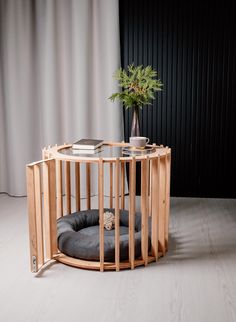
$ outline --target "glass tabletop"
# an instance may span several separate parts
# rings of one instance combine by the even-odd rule
[[[70,147],[61,149],[57,152],[64,154],[65,155],[82,157],[97,158],[115,158],[133,156],[137,156],[150,154],[155,152],[157,148],[151,147],[147,147],[144,149],[136,149],[126,146],[128,147],[121,147],[106,145],[104,145],[99,148],[95,150],[83,150],[73,149]]]

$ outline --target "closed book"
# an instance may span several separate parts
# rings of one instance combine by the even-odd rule
[[[103,140],[93,139],[82,139],[78,141],[73,143],[72,148],[75,149],[79,149],[84,150],[82,149],[89,150],[94,150],[101,146],[102,145],[104,141]]]
[[[81,155],[79,154],[86,155],[84,154],[94,155],[102,151],[102,149],[100,148],[96,149],[72,149],[72,153],[76,155]]]

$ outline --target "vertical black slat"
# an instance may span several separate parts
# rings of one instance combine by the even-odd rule
[[[162,79],[164,83],[165,84],[163,93],[160,96],[157,112],[157,121],[156,119],[157,128],[156,133],[157,137],[157,141],[160,145],[162,139],[161,135],[162,115],[162,110],[163,98],[166,93],[166,85],[164,81],[163,64],[163,36],[164,38],[163,31],[163,13],[164,15],[163,9],[164,3],[159,1],[158,2],[158,22],[157,20],[158,26],[158,50],[156,60],[157,58],[158,64],[158,69],[160,73]]]
[[[200,186],[202,186],[202,180],[204,180],[204,169],[203,165],[205,161],[204,159],[207,154],[206,143],[204,139],[205,135],[205,114],[206,108],[205,110],[206,95],[205,88],[206,90],[207,72],[207,64],[206,66],[207,58],[207,41],[206,43],[208,29],[207,28],[207,24],[209,12],[207,4],[205,4],[201,22],[201,32],[202,36],[201,39],[202,40],[200,45],[201,51],[200,55],[202,64],[200,68],[199,89],[201,94],[199,100],[200,106],[199,115],[200,124],[199,133],[198,156],[199,159],[197,164],[201,164],[202,171],[199,173],[200,181]],[[202,32],[203,28],[206,32],[203,34]],[[201,192],[202,194],[202,189]]]
[[[215,103],[214,107],[213,107],[215,111],[214,116],[215,114],[215,120],[214,124],[215,126],[214,133],[218,132],[218,136],[214,135],[214,144],[213,142],[214,150],[214,154],[213,158],[214,158],[213,172],[214,174],[218,172],[217,176],[214,175],[215,181],[214,189],[217,194],[217,187],[220,183],[222,175],[222,173],[219,169],[218,165],[220,162],[222,155],[218,153],[218,147],[221,140],[220,124],[221,120],[221,111],[224,106],[221,106],[222,88],[223,75],[222,74],[222,60],[221,56],[222,50],[223,35],[222,34],[223,28],[219,28],[218,20],[223,18],[223,9],[220,4],[221,12],[217,14],[215,21],[216,31],[217,32],[216,47],[217,54],[216,59],[216,77],[214,81],[215,85]]]
[[[176,125],[175,129],[176,141],[175,158],[176,162],[176,173],[177,171],[182,175],[181,171],[183,167],[177,168],[177,164],[180,164],[179,159],[179,157],[182,151],[180,143],[180,103],[179,105],[180,99],[180,89],[181,85],[180,72],[180,55],[181,47],[180,49],[181,37],[181,23],[179,15],[179,7],[177,7],[176,10],[176,17],[177,23],[176,21],[177,34],[177,38],[176,59],[176,112],[175,121]]]
[[[169,146],[171,145],[171,138],[172,134],[171,125],[172,103],[172,90],[173,82],[172,78],[173,64],[173,29],[172,25],[173,19],[173,14],[172,10],[169,10],[168,15],[167,31],[168,33],[168,44],[167,42],[168,54],[167,58],[168,64],[168,71],[167,75],[169,84],[168,87],[167,103],[166,110],[166,124],[165,137],[165,141],[164,143]]]
[[[225,120],[224,125],[229,123],[230,120],[229,109],[230,102],[229,97],[230,79],[230,75],[229,71],[232,65],[231,64],[231,59],[232,45],[231,40],[230,42],[231,37],[227,37],[232,29],[232,14],[226,18],[228,18],[230,22],[227,32],[225,36],[226,40],[225,55],[226,68],[225,72],[226,76],[225,89],[225,99],[224,103],[225,109]],[[223,155],[226,156],[228,152],[229,132],[228,126],[226,130],[224,127],[224,138],[223,151]],[[225,176],[227,175],[228,163],[226,157],[224,157],[223,162],[222,169],[223,167],[223,175]],[[234,11],[232,10],[231,10],[231,14]]]
[[[153,24],[153,15],[152,11],[153,9],[151,3],[152,2],[148,2],[148,13],[149,17],[148,22],[148,33],[147,46],[149,47],[148,56],[148,64],[152,66],[153,66],[153,40],[152,42],[153,36],[153,32],[152,28]],[[152,123],[153,117],[153,112],[154,106],[152,105],[153,106],[149,106],[147,112],[147,125],[146,136],[150,138],[153,137],[153,121]]]
[[[209,162],[211,163],[211,167],[209,170],[209,175],[208,180],[211,180],[213,185],[212,187],[214,191],[215,181],[215,176],[213,176],[214,162],[215,164],[214,155],[214,131],[215,125],[214,127],[215,121],[215,102],[216,104],[215,97],[215,81],[217,77],[216,72],[216,58],[217,54],[215,45],[216,41],[216,37],[215,32],[216,32],[214,22],[214,18],[211,22],[212,34],[211,39],[212,43],[211,62],[212,66],[211,81],[210,87],[211,87],[210,105],[210,109],[209,136]]]
[[[190,74],[191,68],[188,67],[191,66],[191,17],[191,6],[187,6],[186,9],[185,13],[186,23],[186,63],[185,76],[186,80],[185,97],[185,107],[186,111],[185,128],[185,142],[184,146],[185,152],[184,162],[185,174],[185,186],[188,186],[187,185],[191,171],[190,166],[190,161],[189,163],[191,152],[191,150],[189,144],[189,140],[191,143],[191,125],[190,127],[191,113],[191,72]]]
[[[166,88],[165,95],[163,95],[162,116],[161,130],[162,144],[166,145],[166,113],[168,101],[169,93],[169,82],[168,73],[169,69],[168,58],[168,40],[170,36],[168,29],[169,11],[169,7],[170,6],[166,7],[164,12],[163,27],[164,38],[163,39],[163,70],[165,71],[163,74],[164,81],[166,85]]]
[[[194,159],[194,168],[196,192],[198,195],[199,191],[199,187],[200,179],[201,173],[200,175],[198,166],[199,162],[199,152],[198,150],[200,142],[200,112],[201,114],[200,103],[201,99],[200,98],[201,93],[200,91],[201,69],[201,59],[200,61],[201,53],[202,37],[200,37],[201,32],[200,32],[202,17],[199,17],[196,21],[196,53],[196,84],[195,82],[196,89],[196,93],[195,100],[196,104],[195,109],[195,140],[194,144],[195,146],[194,150],[195,154]]]
[[[183,23],[185,20],[185,6],[181,7],[181,17],[180,15],[181,21],[182,40],[181,45],[182,50],[181,53],[181,96],[180,94],[181,100],[181,125],[180,129],[181,131],[180,135],[181,139],[181,147],[180,162],[182,165],[183,169],[185,169],[185,157],[183,151],[187,150],[186,149],[185,142],[186,135],[185,134],[186,114],[186,107],[185,109],[186,103],[185,101],[186,83],[185,71],[186,67],[185,68],[186,60],[186,50],[185,46],[186,40],[186,23],[187,22]],[[183,184],[183,190],[185,186],[186,185],[185,180],[186,178],[185,171],[182,172]]]
[[[139,21],[138,6],[134,6],[132,11],[133,15],[133,35],[132,39],[133,55],[132,63],[134,63],[134,65],[138,65],[138,49],[137,51],[138,42],[139,28],[140,26]]]
[[[213,32],[212,26],[210,20],[208,20],[207,27],[207,48],[206,50],[207,62],[206,77],[205,75],[206,81],[206,98],[205,119],[206,124],[205,129],[205,140],[204,138],[206,149],[206,153],[205,160],[206,164],[208,164],[212,162],[211,145],[211,126],[210,128],[211,120],[211,113],[212,105],[211,107],[212,87],[212,73],[213,69],[212,58],[212,53],[214,50],[214,43]],[[203,174],[208,182],[210,179],[210,172],[207,166],[203,170]],[[209,16],[211,12],[211,7],[209,5]]]
[[[173,36],[172,49],[172,64],[173,68],[172,69],[171,79],[172,103],[171,101],[172,109],[171,114],[170,119],[171,117],[171,126],[172,132],[171,141],[169,145],[172,147],[176,147],[176,140],[177,136],[176,129],[177,103],[176,105],[177,99],[177,59],[178,37],[178,32],[177,25],[178,27],[177,17],[177,13],[176,15],[177,9],[175,4],[175,8],[174,12],[172,9],[172,15],[173,33],[172,38]],[[173,162],[173,167],[172,174],[173,172],[173,177],[176,177],[177,166],[177,162]],[[178,149],[173,149],[172,152],[173,160],[176,160],[176,150]],[[172,188],[173,191],[176,191],[175,185],[175,181],[173,181]],[[164,86],[165,88],[165,83]]]
[[[150,7],[151,12],[152,10],[152,20],[151,24],[150,29],[152,29],[152,42],[153,46],[152,61],[152,65],[158,72],[158,78],[160,78],[160,77],[157,59],[157,55],[159,43],[158,38],[159,40],[158,27],[158,19],[156,18],[158,15],[158,10],[157,1],[155,1],[152,6],[151,4]],[[159,96],[158,94],[156,100],[154,100],[152,110],[152,122],[151,120],[152,128],[152,136],[149,137],[151,141],[156,143],[157,141],[157,110],[159,107]]]

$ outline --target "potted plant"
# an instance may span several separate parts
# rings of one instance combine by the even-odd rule
[[[131,130],[131,136],[140,136],[139,115],[139,110],[145,105],[152,105],[152,100],[156,98],[154,95],[156,91],[161,91],[163,86],[162,82],[158,79],[156,79],[157,71],[150,66],[144,67],[141,65],[136,67],[132,64],[128,66],[127,70],[120,68],[115,72],[114,77],[118,81],[119,85],[122,89],[121,92],[113,93],[109,98],[113,103],[116,99],[122,102],[123,105],[126,109],[131,108],[133,109],[132,123]]]

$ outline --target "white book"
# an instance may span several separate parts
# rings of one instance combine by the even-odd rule
[[[98,149],[93,150],[95,149],[72,149],[72,153],[76,155],[85,154],[94,155],[102,151],[100,148]]]
[[[78,141],[73,143],[72,148],[72,149],[89,150],[94,150],[101,146],[102,145],[104,141],[103,140],[95,139],[81,139]]]

